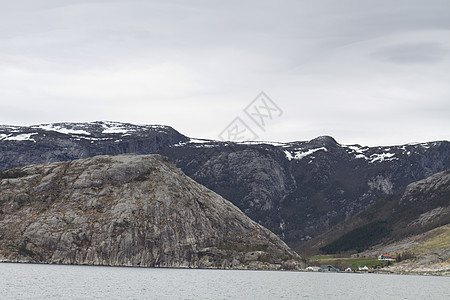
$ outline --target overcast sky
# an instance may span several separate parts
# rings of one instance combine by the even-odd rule
[[[68,121],[112,120],[140,124],[166,124],[191,137],[218,139],[219,134],[238,116],[261,140],[282,141],[308,140],[321,135],[331,135],[343,144],[384,145],[449,139],[450,119],[450,1],[391,1],[334,0],[224,1],[198,0],[173,1],[115,0],[95,1],[73,0],[0,0],[0,124],[23,125]],[[268,119],[262,131],[243,111],[263,90],[283,112]]]

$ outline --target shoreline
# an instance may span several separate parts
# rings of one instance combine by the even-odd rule
[[[70,264],[54,263],[32,262],[27,262],[7,261],[1,260],[0,264],[16,264],[27,265],[25,264],[34,265],[71,266],[103,267],[116,268],[128,268],[145,269],[190,270],[209,270],[232,271],[250,271],[273,272],[287,272],[310,273],[337,274],[377,274],[384,275],[421,276],[450,277],[450,269],[438,270],[420,270],[416,271],[410,270],[403,270],[399,271],[384,269],[365,271],[355,271],[349,272],[341,271],[337,272],[331,271],[309,271],[305,269],[290,270],[278,269],[254,269],[250,268],[246,269],[238,268],[207,268],[177,267],[159,267],[137,266],[115,265],[106,265],[84,264]]]

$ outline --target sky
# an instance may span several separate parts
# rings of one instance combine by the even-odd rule
[[[387,1],[347,0],[277,0],[220,1],[208,0],[161,1],[127,0],[20,0],[0,1],[0,124],[27,125],[57,122],[83,122],[105,120],[143,124],[157,124],[168,125],[191,138],[228,139],[223,133],[231,129],[251,131],[250,139],[285,142],[309,140],[322,135],[330,135],[342,144],[387,145],[450,139],[450,1],[430,0]]]

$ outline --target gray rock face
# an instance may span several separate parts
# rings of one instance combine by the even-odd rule
[[[356,145],[341,145],[332,138],[325,136],[311,140],[288,143],[237,143],[191,139],[166,126],[136,125],[113,122],[93,122],[89,123],[65,123],[41,125],[26,127],[0,126],[0,171],[7,168],[31,164],[70,160],[102,155],[114,155],[127,153],[146,154],[157,153],[166,156],[189,176],[233,203],[251,218],[281,237],[292,247],[300,248],[302,244],[387,197],[401,196],[409,184],[450,168],[450,143],[445,141],[382,147],[367,147]]]
[[[408,229],[408,231],[418,232],[447,224],[450,222],[450,170],[437,173],[422,180],[409,184],[404,193],[398,202],[397,207],[394,207],[393,215],[397,222],[403,221],[403,227]]]
[[[36,165],[12,169],[0,173],[0,260],[6,261],[127,266],[213,268],[273,269],[298,267],[300,257],[275,235],[250,219],[235,206],[215,193],[187,177],[164,157],[157,155],[121,155],[117,156],[101,156],[68,162]]]
[[[450,199],[448,199],[448,195],[450,195],[450,170],[445,171],[437,173],[422,180],[412,183],[408,185],[403,196],[402,196],[400,203],[404,203],[421,202],[422,205],[426,205],[430,203],[435,202],[435,199],[441,200],[442,204],[445,205],[445,204],[450,205]]]
[[[292,247],[300,250],[303,244],[340,223],[365,210],[383,199],[401,196],[409,184],[450,168],[450,143],[446,141],[386,147],[364,147],[357,145],[341,145],[329,137],[321,137],[308,142],[297,142],[282,144],[239,144],[212,142],[202,144],[187,142],[161,151],[169,157],[188,175],[207,187],[215,191],[242,209],[246,214],[278,235]]]

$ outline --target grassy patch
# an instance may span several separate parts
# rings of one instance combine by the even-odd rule
[[[437,235],[418,245],[415,245],[409,248],[408,247],[408,251],[415,253],[426,253],[450,247],[450,226],[448,225],[441,228],[446,231],[442,233]]]
[[[376,257],[370,258],[352,258],[334,257],[330,255],[322,255],[318,256],[314,256],[309,259],[309,265],[315,265],[319,266],[326,265],[331,265],[340,269],[343,270],[348,267],[352,268],[353,270],[357,270],[359,266],[364,265],[370,268],[373,266],[382,265],[386,265],[389,263],[385,261],[379,261]]]
[[[335,257],[334,255],[318,255],[310,257],[310,260],[324,260],[331,259]]]

